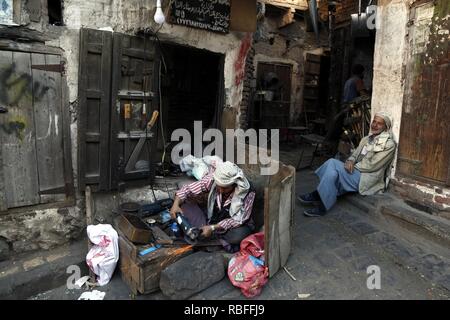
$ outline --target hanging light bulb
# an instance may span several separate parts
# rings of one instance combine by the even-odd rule
[[[157,0],[157,4],[156,6],[157,8],[154,17],[154,21],[159,24],[163,24],[165,21],[165,17],[163,12],[161,8],[161,0]]]

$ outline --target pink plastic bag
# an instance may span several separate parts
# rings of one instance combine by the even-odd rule
[[[119,258],[118,235],[111,225],[107,224],[100,224],[96,225],[89,225],[87,228],[87,233],[90,241],[94,244],[86,256],[86,262],[89,267],[97,276],[98,284],[101,286],[106,285],[112,277]]]
[[[233,285],[240,288],[243,295],[249,298],[260,294],[263,286],[267,283],[269,274],[268,269],[264,264],[263,259],[257,259],[264,256],[264,233],[257,233],[245,238],[241,243],[241,251],[235,254],[233,258],[230,261],[228,267],[228,276]]]

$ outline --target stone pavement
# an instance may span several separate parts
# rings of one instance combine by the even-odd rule
[[[82,273],[89,272],[85,260],[87,245],[87,239],[83,239],[73,244],[61,246],[53,250],[47,251],[40,251],[29,254],[18,255],[11,260],[0,262],[0,300],[5,299],[22,299],[56,287],[66,282],[68,276],[67,271],[67,267],[71,265],[75,265],[79,266]]]
[[[295,281],[282,269],[267,283],[262,292],[255,300],[268,300],[278,299],[295,300],[304,299],[307,294],[309,299],[450,299],[450,251],[446,242],[440,243],[396,225],[389,220],[370,212],[369,207],[355,205],[350,196],[340,200],[336,206],[324,217],[316,218],[308,218],[302,215],[303,207],[297,204],[296,209],[292,251],[286,266],[289,272],[295,277]],[[235,300],[246,299],[239,290],[233,287],[226,276],[225,279],[189,299],[196,300],[212,299]],[[97,289],[106,292],[105,300],[114,299],[147,299],[151,300],[168,299],[159,292],[150,295],[133,297],[117,272],[108,286]],[[32,297],[31,299],[77,299],[83,290],[68,290],[64,286]],[[318,181],[311,170],[303,170],[297,173],[297,194],[313,190]],[[367,268],[372,265],[379,266],[381,273],[381,290],[368,290],[367,285]]]

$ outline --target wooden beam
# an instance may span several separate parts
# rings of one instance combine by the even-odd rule
[[[278,28],[282,28],[286,26],[295,22],[294,16],[295,12],[295,9],[291,8],[287,8],[289,9],[286,9],[284,14],[280,19],[277,24]]]
[[[10,51],[27,52],[62,55],[63,51],[64,50],[54,47],[47,46],[41,43],[22,43],[7,39],[2,39],[0,36],[0,50]]]
[[[255,0],[231,0],[230,26],[230,30],[234,31],[249,32],[256,32],[257,19],[256,17],[257,13],[257,6]]]
[[[49,32],[45,33],[23,27],[0,27],[0,38],[14,39],[15,40],[22,39],[32,41],[42,42],[43,43],[50,40],[56,39],[58,36],[58,34]]]
[[[308,4],[307,0],[261,0],[261,2],[267,4],[282,7],[295,9],[304,11],[308,10]]]

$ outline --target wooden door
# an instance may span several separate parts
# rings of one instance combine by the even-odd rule
[[[156,139],[152,139],[153,133],[144,130],[154,110],[159,110],[158,100],[159,62],[156,58],[156,51],[153,41],[140,37],[82,28],[81,33],[80,66],[79,93],[80,110],[79,133],[79,163],[80,189],[84,191],[85,185],[90,185],[94,191],[103,191],[116,189],[121,181],[146,178],[153,175],[148,164],[153,162],[153,156],[155,152]],[[127,168],[127,164],[138,142],[143,137],[146,142],[139,150],[137,159],[133,163],[133,168]]]
[[[109,144],[111,97],[111,68],[112,46],[112,33],[98,30],[82,29],[81,34],[80,59],[79,96],[78,146],[79,188],[83,191],[88,184],[94,191],[109,190]]]
[[[159,111],[159,74],[164,65],[160,65],[154,42],[148,38],[119,34],[115,33],[114,38],[113,50],[112,97],[111,128],[110,146],[111,150],[110,166],[111,170],[111,188],[117,188],[118,182],[145,178],[154,176],[154,156],[156,152],[156,139],[155,135],[159,121],[150,131],[146,129],[146,125],[150,119],[154,110]],[[134,151],[138,155],[134,160],[130,158]],[[138,144],[141,138],[146,142],[142,145]]]
[[[450,126],[448,126],[448,115],[450,111],[449,86],[450,64],[447,34],[436,32],[436,30],[449,28],[449,21],[445,18],[450,12],[450,6],[447,0],[441,0],[436,2],[420,3],[411,10],[409,37],[409,61],[406,68],[406,88],[400,136],[398,163],[398,173],[409,177],[450,185]]]
[[[291,88],[292,66],[284,64],[264,63],[258,63],[257,71],[258,89],[257,95],[255,99],[255,116],[256,116],[259,128],[283,128],[289,126],[289,120],[291,100]],[[278,84],[271,86],[267,81],[270,74],[275,74],[278,79]],[[271,94],[269,100],[264,93],[270,91],[275,94]]]
[[[9,112],[0,114],[0,211],[10,208],[26,206],[52,202],[64,201],[70,192],[71,174],[71,162],[67,155],[69,142],[67,132],[67,111],[63,107],[62,75],[63,69],[60,55],[11,51],[0,51],[0,105],[6,108]]]

